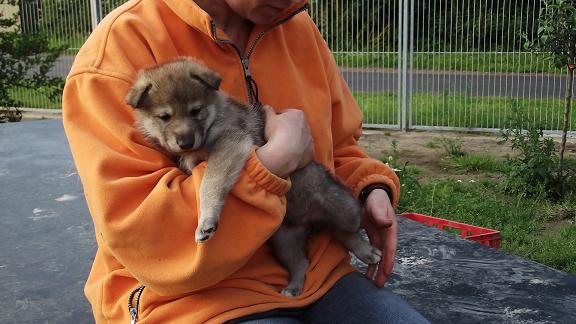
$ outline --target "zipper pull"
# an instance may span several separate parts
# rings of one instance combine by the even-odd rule
[[[247,58],[244,58],[240,61],[242,61],[242,64],[244,71],[245,78],[248,80],[251,80],[252,78],[252,77],[251,73],[249,69],[249,62]]]
[[[130,322],[131,324],[135,324],[138,320],[139,304],[140,298],[145,287],[144,285],[138,287],[132,291],[128,298],[128,306],[130,317]]]
[[[138,309],[135,307],[131,307],[129,308],[130,316],[130,322],[131,324],[135,324],[137,322],[138,318],[137,313],[138,313]]]

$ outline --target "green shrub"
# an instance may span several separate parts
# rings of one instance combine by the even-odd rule
[[[466,155],[466,152],[463,147],[462,141],[459,139],[444,137],[442,137],[441,142],[442,146],[445,150],[448,156],[451,157],[462,157]]]
[[[62,90],[63,82],[62,78],[50,76],[49,72],[57,59],[64,50],[65,46],[55,47],[51,46],[47,35],[39,31],[22,31],[18,23],[19,19],[17,15],[4,16],[0,10],[0,122],[19,121],[22,116],[18,107],[22,107],[24,103],[13,95],[13,88],[33,89],[37,93],[42,94],[53,100],[59,100]],[[0,0],[0,4],[17,5],[15,0]]]
[[[510,127],[501,131],[501,136],[504,142],[510,142],[513,150],[517,150],[519,154],[514,157],[509,157],[509,169],[506,186],[507,191],[526,196],[556,199],[563,198],[564,194],[561,186],[566,185],[566,192],[573,191],[574,187],[574,168],[566,165],[565,177],[559,177],[557,168],[559,159],[553,139],[544,137],[543,128],[528,120],[523,110],[517,104],[513,104],[508,118]]]

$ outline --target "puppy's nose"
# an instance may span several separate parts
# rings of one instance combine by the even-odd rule
[[[192,148],[194,145],[194,138],[186,137],[182,137],[177,140],[177,143],[181,149],[186,150]]]

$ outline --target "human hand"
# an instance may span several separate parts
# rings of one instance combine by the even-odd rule
[[[365,203],[363,227],[366,231],[372,245],[380,249],[382,253],[381,261],[377,264],[369,265],[366,275],[368,279],[373,280],[378,287],[382,287],[392,272],[397,244],[397,237],[398,227],[395,212],[389,197],[385,190],[381,189],[374,189],[368,196]]]
[[[264,106],[266,114],[266,119],[265,134],[267,141],[265,145],[257,149],[257,155],[264,166],[273,173],[281,177],[286,177],[295,170],[304,166],[312,160],[314,155],[314,146],[313,141],[305,115],[301,110],[293,109],[284,110],[277,114],[270,106]]]

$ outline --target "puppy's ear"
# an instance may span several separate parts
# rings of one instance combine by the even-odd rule
[[[200,71],[192,71],[190,72],[190,76],[191,78],[199,81],[207,87],[212,89],[214,90],[218,90],[221,82],[221,78],[219,74],[213,71],[206,68],[207,69],[203,69]]]
[[[125,98],[126,103],[135,108],[142,108],[143,102],[147,97],[152,85],[151,83],[142,80],[138,80],[129,91]]]

